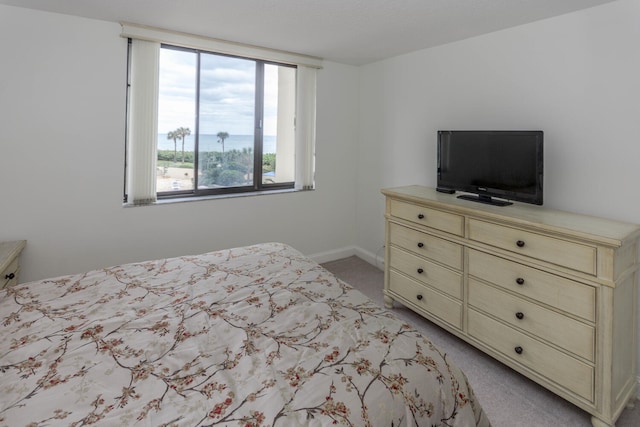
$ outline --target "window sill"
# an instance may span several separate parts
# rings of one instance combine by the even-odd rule
[[[314,189],[282,189],[278,190],[261,191],[238,193],[214,195],[202,196],[193,196],[169,198],[160,199],[153,203],[136,205],[128,203],[124,203],[123,206],[127,208],[142,207],[180,203],[193,202],[214,200],[223,199],[260,196],[289,193],[305,192],[314,191]]]

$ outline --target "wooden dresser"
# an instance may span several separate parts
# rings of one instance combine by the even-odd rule
[[[0,289],[12,286],[18,283],[18,276],[20,269],[19,258],[22,251],[26,244],[26,241],[22,240],[18,241],[4,241],[0,242]]]
[[[639,225],[546,209],[539,206],[516,203],[510,206],[499,207],[457,199],[455,195],[444,194],[427,187],[409,186],[382,190],[386,198],[385,305],[389,308],[397,301],[590,413],[594,427],[613,426],[626,404],[634,402],[636,385],[636,315],[638,260],[637,243],[640,232]]]

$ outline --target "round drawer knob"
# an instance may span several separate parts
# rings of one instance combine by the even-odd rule
[[[516,346],[514,349],[514,351],[518,354],[522,354],[523,352],[523,348],[520,346]]]
[[[417,242],[417,246],[420,248],[423,248],[424,247],[424,243],[420,242],[418,244]]]
[[[516,282],[518,285],[523,285],[525,281],[523,278],[518,278],[517,277]]]
[[[15,275],[12,271],[12,273],[5,275],[5,279],[7,279],[11,280],[15,278]]]
[[[525,242],[522,240],[518,240],[516,243],[516,245],[520,248],[524,247],[525,246]]]
[[[420,213],[422,214],[418,214],[418,219],[423,219],[425,218],[424,214]]]
[[[423,299],[423,295],[422,294],[419,294],[415,297],[419,300],[422,300]]]
[[[521,319],[520,320],[524,318],[524,314],[521,312],[517,312],[515,315],[517,319]]]
[[[420,274],[424,273],[424,270],[422,268],[418,268],[417,271],[418,274]]]

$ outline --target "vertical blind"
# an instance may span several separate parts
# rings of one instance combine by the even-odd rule
[[[305,190],[314,188],[315,154],[315,142],[316,108],[315,98],[316,90],[316,70],[312,68],[298,65],[297,72],[296,107],[295,148],[295,188]]]
[[[152,203],[156,201],[157,130],[158,91],[159,83],[159,57],[160,43],[133,39],[131,47],[130,82],[129,104],[127,162],[127,199],[129,203],[136,205]]]
[[[295,188],[301,190],[314,189],[316,106],[316,79],[317,69],[321,68],[322,60],[314,57],[181,33],[127,23],[123,23],[121,36],[131,39],[130,80],[128,119],[127,174],[127,203],[135,205],[149,204],[156,202],[157,133],[158,125],[157,120],[159,73],[159,51],[162,43],[220,53],[293,65],[297,67],[295,151]]]

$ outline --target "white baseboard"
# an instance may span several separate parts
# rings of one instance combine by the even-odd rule
[[[371,264],[381,270],[384,270],[384,247],[381,247],[377,253],[373,253],[368,251],[363,250],[362,248],[356,247],[356,251],[355,255],[367,262]]]
[[[345,258],[356,255],[356,246],[350,246],[346,247],[314,254],[308,255],[307,256],[316,262],[320,264]]]
[[[307,256],[319,264],[354,256],[354,255],[382,270],[384,269],[384,253],[382,248],[375,254],[355,246],[351,246],[333,250],[310,255]]]

